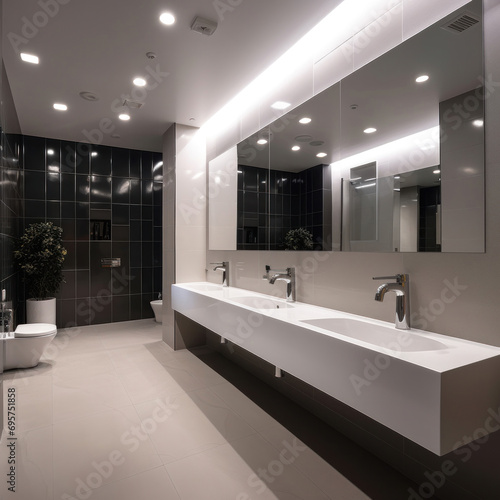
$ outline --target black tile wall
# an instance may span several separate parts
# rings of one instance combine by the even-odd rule
[[[249,166],[239,165],[237,209],[238,214],[237,231],[237,249],[246,250],[284,250],[284,237],[289,230],[304,227],[313,234],[314,250],[331,250],[331,185],[330,168],[326,165],[318,165],[297,173],[283,171],[262,169]]]
[[[16,179],[17,202],[11,207],[6,205],[2,195],[2,223],[0,237],[2,260],[2,282],[14,273],[12,262],[4,257],[10,253],[6,249],[13,237],[3,233],[9,221],[19,220],[19,231],[12,232],[14,238],[31,222],[52,220],[63,228],[63,241],[68,252],[64,267],[65,282],[58,294],[57,320],[59,327],[104,323],[154,317],[149,302],[161,292],[162,280],[162,154],[27,136],[16,136],[10,141],[18,146],[19,156],[14,165],[19,175]],[[94,240],[89,235],[95,221],[109,224],[111,231],[110,240]],[[102,268],[101,260],[105,257],[121,258],[121,268]],[[8,169],[2,165],[0,175],[7,175]],[[24,158],[25,169],[20,169]]]

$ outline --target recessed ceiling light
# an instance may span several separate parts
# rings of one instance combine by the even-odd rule
[[[418,83],[422,83],[428,80],[429,78],[429,76],[427,75],[422,75],[418,77],[417,77],[415,81]]]
[[[303,124],[307,124],[311,122],[312,120],[312,119],[308,117],[304,117],[299,120],[299,123]]]
[[[48,155],[54,155],[54,150],[52,149],[48,149],[47,152]]]
[[[477,119],[473,121],[472,124],[477,127],[482,127],[484,124],[484,120],[480,119]]]
[[[371,127],[364,129],[364,133],[369,134],[373,133],[377,131],[377,129],[372,127]]]
[[[146,83],[147,83],[145,79],[140,77],[136,77],[133,81],[134,85],[141,87],[146,85]]]
[[[320,158],[326,157],[327,155],[327,153],[321,152],[316,155],[316,156]]]
[[[130,120],[130,115],[126,113],[122,113],[118,116],[119,118],[119,119],[123,121],[127,121]]]
[[[160,15],[160,22],[161,22],[166,25],[171,25],[175,23],[175,18],[171,13],[165,12]]]
[[[270,106],[274,109],[279,110],[283,110],[289,107],[291,104],[287,102],[283,101],[276,101]]]
[[[87,91],[83,91],[79,93],[79,95],[82,99],[93,102],[99,100],[99,97],[95,94],[91,92]]]
[[[441,173],[440,169],[437,169],[433,171],[433,174],[440,174]]]
[[[258,140],[257,143],[257,144],[262,145],[267,144],[268,141],[266,139],[262,138]]]
[[[54,109],[61,111],[66,111],[67,109],[67,105],[60,103],[54,103],[53,106]]]
[[[25,53],[21,53],[20,56],[23,61],[26,62],[34,64],[39,64],[39,59],[37,56]]]
[[[98,152],[94,151],[92,153],[91,151],[91,156],[94,157],[98,156]]]
[[[301,149],[300,146],[296,145],[292,147],[291,150],[294,151],[299,151]]]

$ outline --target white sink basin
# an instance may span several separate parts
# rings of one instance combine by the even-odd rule
[[[228,297],[228,300],[251,307],[256,309],[263,310],[273,310],[280,309],[293,308],[293,305],[284,301],[277,300],[265,297],[257,296],[241,296],[237,297]]]
[[[398,330],[380,325],[352,319],[348,318],[319,318],[321,319],[304,320],[300,320],[304,323],[324,329],[384,348],[398,352],[408,352],[431,351],[450,348],[442,342],[421,336],[406,330]]]
[[[219,291],[223,290],[223,289],[222,285],[219,285],[211,283],[188,283],[190,284],[186,284],[186,285],[195,290],[208,292],[215,291]]]
[[[211,283],[188,283],[172,285],[172,308],[211,331],[349,406],[361,412],[438,455],[450,453],[465,436],[473,435],[476,429],[482,428],[491,408],[500,408],[500,348],[416,329],[408,331],[396,330],[393,324],[298,302],[290,304],[271,296],[232,287],[220,287]]]

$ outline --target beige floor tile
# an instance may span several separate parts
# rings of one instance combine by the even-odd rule
[[[12,450],[13,457],[7,444],[13,441],[7,441],[8,435],[4,434],[0,443],[0,474],[2,479],[0,483],[0,498],[4,499],[25,500],[53,500],[53,477],[52,426],[35,429],[18,435]],[[15,492],[8,491],[7,476],[11,466],[15,467]],[[8,464],[9,457],[16,459],[14,464]]]
[[[219,396],[226,404],[230,408],[244,419],[250,426],[259,431],[276,425],[276,420],[269,415],[250,399],[230,383],[224,381],[224,383],[210,387],[210,390]]]
[[[57,473],[54,478],[54,486],[55,498],[61,498],[63,494],[75,496],[80,491],[98,484],[99,486],[158,467],[161,462],[147,434],[141,428],[141,423],[134,408],[129,407],[118,410],[109,410],[82,418],[68,420],[54,424],[54,469]]]
[[[92,491],[91,500],[136,500],[140,499],[151,500],[180,500],[180,499],[170,478],[163,466],[155,469],[142,473],[114,482]]]
[[[360,490],[334,468],[298,439],[293,434],[280,424],[276,423],[275,425],[260,432],[267,441],[268,441],[278,450],[286,449],[287,446],[294,445],[297,450],[297,455],[294,459],[293,465],[312,480],[329,498],[341,500],[369,500],[369,497]]]
[[[151,438],[164,463],[168,463],[226,443],[244,436],[252,435],[256,432],[231,410],[227,407],[223,401],[207,389],[174,396],[162,402],[170,406],[170,415],[155,426],[155,432],[151,434]],[[158,401],[135,406],[142,420],[152,419],[158,406]]]
[[[72,378],[65,381],[59,376],[53,384],[53,402],[54,422],[56,422],[70,418],[79,418],[91,414],[101,412],[107,409],[117,409],[131,405],[132,403],[125,390],[117,374],[113,373],[104,373],[80,378]]]
[[[207,500],[243,499],[282,500],[327,500],[327,496],[292,465],[286,462],[274,448],[260,436],[250,436],[166,465],[167,470],[182,500],[200,499]]]

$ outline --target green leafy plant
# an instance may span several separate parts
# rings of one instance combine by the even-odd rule
[[[313,249],[313,236],[307,229],[303,228],[296,228],[298,229],[293,229],[287,232],[284,240],[286,250],[309,250]]]
[[[29,297],[39,299],[45,299],[52,296],[58,291],[61,284],[64,280],[62,272],[64,260],[67,252],[62,243],[62,229],[50,222],[45,223],[35,223],[28,226],[19,241],[18,246],[13,255],[24,273],[23,277]]]

